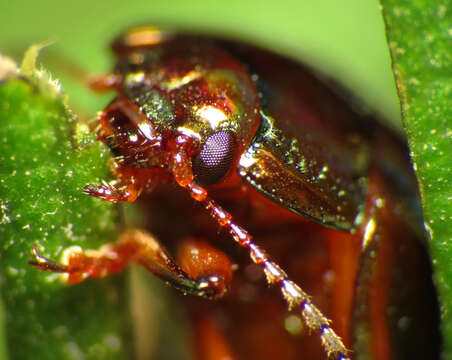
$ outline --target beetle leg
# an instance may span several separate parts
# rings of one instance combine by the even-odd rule
[[[132,174],[128,168],[120,164],[116,161],[112,161],[111,166],[111,170],[117,180],[114,180],[110,182],[105,181],[100,184],[89,184],[83,187],[83,191],[87,194],[91,196],[97,197],[106,201],[114,203],[119,202],[134,202],[143,191],[144,190],[150,191],[156,183],[150,182],[146,175],[140,176],[140,174]]]
[[[434,359],[439,358],[437,342],[440,337],[437,325],[438,314],[431,295],[434,291],[430,276],[430,263],[420,236],[416,233],[417,229],[409,216],[410,212],[402,201],[400,191],[391,179],[394,174],[383,173],[378,165],[370,168],[368,178],[368,194],[363,222],[358,230],[362,238],[362,247],[355,287],[355,302],[353,310],[353,334],[354,348],[359,349],[362,356],[369,358],[387,359],[406,358]],[[395,341],[396,336],[392,330],[401,326],[401,319],[410,319],[410,323],[403,331],[403,342]],[[361,336],[363,331],[368,332],[371,336]],[[402,345],[416,343],[416,347]],[[388,146],[383,141],[382,146]]]
[[[106,201],[114,203],[119,202],[134,202],[142,191],[142,187],[133,182],[128,182],[126,183],[118,181],[114,181],[112,182],[104,182],[101,184],[91,184],[84,186],[83,191],[88,195],[100,198]]]
[[[129,176],[126,168],[121,166],[114,162],[112,171],[118,179],[110,182],[103,181],[101,184],[89,184],[83,187],[83,191],[87,194],[91,196],[97,197],[106,201],[114,203],[119,202],[134,202],[142,192],[151,192],[159,182],[166,181],[165,177],[158,174],[153,174],[152,179],[155,181],[150,181],[147,174],[140,176],[140,174],[131,175]]]
[[[207,242],[198,239],[188,238],[179,246],[177,256],[178,263],[184,272],[188,273],[192,278],[197,279],[199,288],[207,287],[211,288],[207,291],[210,295],[209,298],[214,299],[221,298],[229,289],[232,278],[232,266],[228,257],[221,251],[213,247]],[[205,284],[201,284],[204,280]]]
[[[165,282],[185,293],[212,299],[221,298],[227,291],[231,278],[231,265],[226,255],[203,242],[191,239],[182,243],[178,256],[183,263],[179,266],[162,245],[152,236],[145,232],[137,230],[129,230],[122,235],[118,242],[106,245],[97,250],[82,251],[79,247],[72,247],[65,250],[62,263],[59,263],[44,257],[40,254],[36,246],[33,247],[30,263],[40,270],[66,274],[67,283],[73,284],[81,282],[88,278],[97,278],[120,272],[131,261],[138,263]]]

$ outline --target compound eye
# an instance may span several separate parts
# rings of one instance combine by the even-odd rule
[[[214,184],[221,180],[227,173],[231,165],[234,155],[236,142],[235,137],[232,131],[219,131],[210,136],[206,141],[203,146],[200,153],[193,159],[193,170],[197,182],[202,185],[209,185]]]

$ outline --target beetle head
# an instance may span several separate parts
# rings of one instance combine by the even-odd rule
[[[259,124],[259,101],[254,81],[240,62],[222,49],[195,36],[190,36],[182,41],[173,34],[151,27],[139,27],[127,31],[114,42],[112,48],[118,58],[113,75],[118,96],[100,115],[99,138],[111,148],[119,164],[134,169],[162,169],[175,178],[174,163],[179,155],[194,174],[195,181],[201,185],[216,184],[226,178],[237,163],[240,155],[248,145]]]
[[[129,74],[125,77],[122,90],[119,96],[112,101],[100,115],[100,127],[98,131],[99,138],[111,148],[119,164],[138,169],[164,168],[172,171],[171,160],[177,152],[185,152],[184,157],[194,173],[196,181],[202,185],[217,184],[232,168],[253,134],[258,123],[258,114],[255,99],[243,99],[243,94],[238,94],[233,82],[234,78],[227,72],[210,72],[206,74],[196,74],[192,69],[181,78],[172,78],[153,83],[154,74]],[[187,76],[194,79],[187,80]]]

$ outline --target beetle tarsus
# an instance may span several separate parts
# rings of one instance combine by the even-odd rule
[[[84,186],[83,191],[88,195],[100,198],[106,201],[114,203],[119,202],[132,202],[136,200],[139,195],[140,191],[133,183],[125,185],[124,184],[106,183],[101,184],[103,185],[95,184],[91,184]]]
[[[30,258],[28,262],[39,270],[60,273],[65,273],[67,270],[67,266],[58,263],[45,257],[40,254],[36,244],[32,247],[32,257]]]

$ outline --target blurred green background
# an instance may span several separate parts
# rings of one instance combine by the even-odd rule
[[[297,58],[331,75],[350,88],[374,110],[390,120],[399,121],[399,112],[384,32],[381,14],[376,0],[346,0],[341,2],[330,0],[269,1],[265,0],[214,2],[203,0],[139,0],[135,1],[101,0],[81,0],[74,2],[55,0],[33,1],[18,0],[10,2],[2,1],[0,5],[0,52],[15,55],[18,59],[29,44],[53,39],[57,42],[44,51],[41,61],[58,77],[62,78],[64,87],[71,97],[71,104],[90,115],[103,106],[106,100],[90,94],[79,81],[74,82],[79,68],[91,74],[109,71],[112,59],[107,47],[111,39],[128,26],[146,23],[155,23],[244,39],[268,47]],[[68,79],[64,76],[68,73],[73,75]]]

